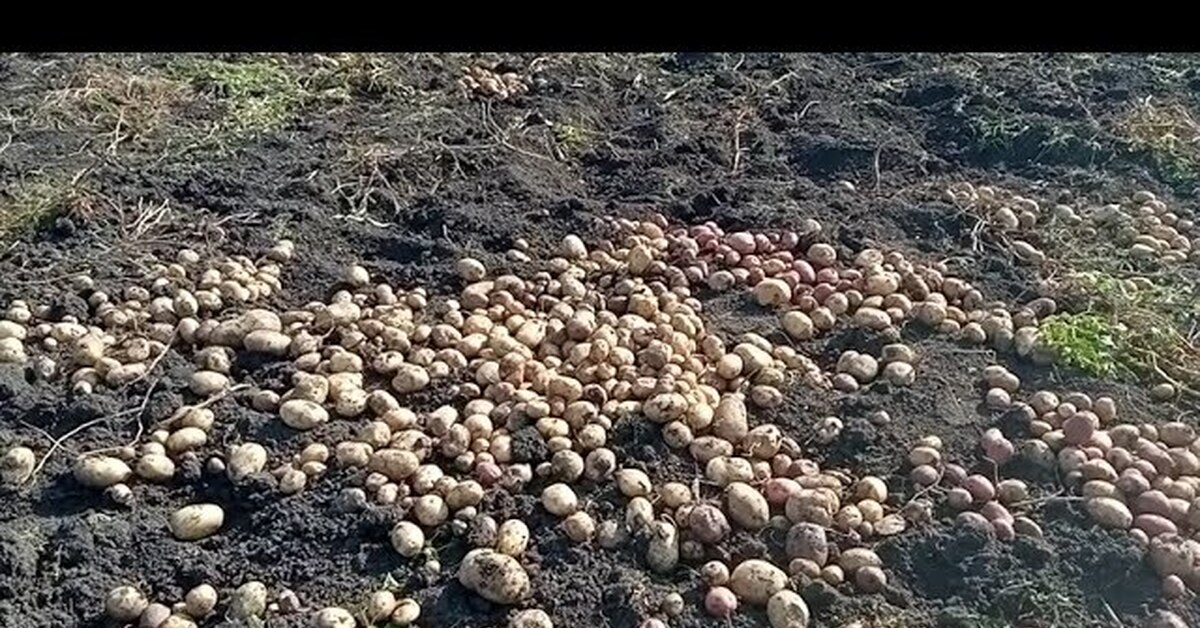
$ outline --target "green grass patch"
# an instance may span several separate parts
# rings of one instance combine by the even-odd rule
[[[238,136],[259,134],[283,127],[303,101],[305,93],[296,77],[284,63],[268,57],[255,57],[244,61],[232,61],[204,58],[189,58],[172,64],[169,69],[171,74],[190,83],[198,93],[209,95],[226,107],[225,131]]]

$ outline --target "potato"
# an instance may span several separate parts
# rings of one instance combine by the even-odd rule
[[[172,453],[177,454],[196,449],[207,443],[207,435],[204,430],[196,427],[183,427],[172,432],[165,443],[167,450]]]
[[[390,591],[386,590],[380,590],[372,593],[368,600],[367,607],[365,612],[367,620],[372,624],[381,622],[390,618],[398,604],[394,594]]]
[[[550,513],[560,517],[565,517],[575,512],[578,507],[578,499],[574,491],[567,485],[563,483],[557,483],[546,487],[542,493],[542,504]]]
[[[246,620],[263,615],[266,609],[268,592],[267,587],[261,581],[248,581],[237,588],[232,595],[228,613],[232,619]]]
[[[314,628],[355,628],[357,623],[353,615],[348,611],[339,607],[328,607],[321,610],[314,614],[312,624]]]
[[[767,606],[767,616],[772,628],[808,628],[810,621],[810,612],[802,597],[794,591],[785,589],[777,592],[768,599]]]
[[[202,370],[194,372],[191,378],[189,386],[191,391],[195,394],[202,397],[208,397],[221,391],[227,387],[229,383],[229,378],[225,374],[213,371]]]
[[[1092,497],[1085,501],[1085,508],[1091,517],[1104,527],[1119,529],[1127,529],[1133,524],[1133,515],[1125,504],[1113,498],[1107,497]]]
[[[160,628],[172,616],[171,609],[165,605],[160,603],[153,603],[148,605],[141,615],[140,619],[137,625],[139,628],[156,627]]]
[[[812,561],[819,566],[824,566],[829,556],[829,545],[824,527],[811,523],[803,522],[793,525],[789,530],[786,537],[785,551],[789,558],[799,558]]]
[[[406,558],[413,558],[420,553],[425,544],[425,535],[420,527],[408,521],[400,521],[392,530],[389,537],[391,544],[398,554]]]
[[[741,395],[733,394],[722,396],[715,410],[712,425],[712,431],[715,436],[731,443],[738,443],[749,433],[748,414],[744,399]]]
[[[135,620],[141,615],[148,605],[147,599],[137,588],[130,586],[120,586],[110,590],[105,599],[105,612],[111,618],[119,622],[129,622]]]
[[[518,519],[510,519],[503,522],[496,531],[495,549],[501,553],[518,558],[524,554],[530,539],[530,531],[524,522]]]
[[[265,467],[268,455],[266,449],[258,443],[249,442],[231,447],[227,460],[226,472],[229,479],[234,483],[238,483],[250,476],[261,472]]]
[[[739,563],[730,574],[729,588],[741,599],[753,605],[765,605],[772,596],[787,587],[788,578],[785,572],[769,562],[757,559],[750,559]]]
[[[392,387],[398,392],[403,394],[420,391],[428,386],[431,380],[430,374],[426,368],[418,365],[406,362],[400,365],[391,381]]]
[[[708,591],[704,600],[704,605],[706,612],[715,617],[728,620],[736,611],[738,604],[738,598],[731,590],[723,586],[715,586]]]
[[[615,481],[620,492],[627,497],[649,496],[653,489],[650,479],[647,474],[641,470],[630,468],[618,470],[614,476]]]
[[[512,556],[489,549],[480,548],[469,551],[463,559],[457,572],[457,578],[463,586],[496,604],[511,605],[519,603],[530,595],[531,587],[528,575],[520,563]]]
[[[277,331],[263,329],[253,331],[246,335],[243,341],[244,347],[250,351],[277,356],[282,356],[286,355],[292,343],[292,339],[287,335]]]
[[[753,291],[759,305],[773,307],[778,307],[786,305],[790,303],[792,295],[791,287],[781,279],[768,278],[761,281],[753,287]]]
[[[36,465],[35,453],[27,447],[17,446],[9,449],[0,460],[0,484],[13,486],[22,484],[29,479]]]
[[[647,544],[646,557],[649,567],[654,571],[660,573],[670,572],[678,564],[680,552],[679,538],[677,528],[669,522],[660,520],[653,523],[650,527],[649,539]]]
[[[21,340],[17,338],[10,337],[8,338],[0,338],[0,363],[22,364],[26,361],[27,357],[24,346]]]
[[[208,503],[202,503],[182,507],[171,514],[168,520],[168,526],[175,538],[185,541],[193,541],[202,539],[216,533],[224,523],[224,511],[219,505]]]
[[[596,526],[594,520],[587,512],[580,510],[565,518],[562,525],[565,532],[568,538],[577,543],[584,543],[590,541],[595,534]]]
[[[301,430],[310,430],[327,422],[329,418],[329,412],[318,403],[305,399],[290,399],[280,405],[279,414],[284,424],[294,429]]]
[[[185,609],[188,615],[198,619],[203,618],[210,614],[214,609],[218,601],[218,594],[215,588],[208,584],[200,584],[188,591],[185,596]]]
[[[758,530],[766,527],[770,514],[769,505],[764,495],[748,484],[741,482],[732,482],[725,488],[725,497],[729,514],[738,525],[749,530]]]
[[[798,310],[790,310],[781,316],[781,325],[787,334],[793,339],[802,341],[811,339],[815,334],[815,326],[811,318],[806,314]]]
[[[175,465],[173,461],[165,455],[159,454],[148,454],[139,458],[135,466],[135,470],[138,476],[152,482],[165,482],[169,480],[174,476],[175,470]]]
[[[882,562],[878,555],[872,550],[865,548],[851,548],[843,551],[838,558],[838,564],[846,574],[852,575],[860,568],[869,566],[878,567],[882,567]]]
[[[423,525],[429,527],[436,527],[445,521],[450,515],[449,509],[444,500],[440,495],[434,494],[426,494],[418,498],[413,506],[413,513],[417,520]]]
[[[109,456],[86,456],[78,459],[75,464],[73,472],[74,478],[81,484],[90,488],[106,488],[115,484],[126,481],[133,472],[123,460]]]
[[[553,624],[549,616],[545,611],[538,609],[526,609],[513,614],[508,623],[508,628],[553,628]]]
[[[196,628],[196,623],[189,618],[185,616],[177,614],[170,614],[160,625],[159,623],[158,628]]]
[[[419,603],[415,600],[411,598],[405,598],[398,601],[391,615],[391,622],[400,626],[408,626],[414,624],[420,616],[421,608]]]

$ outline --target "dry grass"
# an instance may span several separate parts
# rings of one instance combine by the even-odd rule
[[[87,205],[88,197],[81,184],[81,173],[72,178],[52,175],[41,175],[31,176],[17,182],[0,191],[0,243],[27,235],[50,223],[56,217],[62,214],[78,211]]]
[[[1189,181],[1200,178],[1200,124],[1186,107],[1177,103],[1156,103],[1148,97],[1135,105],[1118,123],[1116,131],[1132,148],[1152,155],[1162,169],[1164,175],[1174,182]]]
[[[59,130],[84,131],[109,154],[116,154],[125,143],[144,145],[153,139],[161,139],[167,128],[177,121],[171,116],[176,107],[193,96],[188,86],[150,67],[130,67],[88,60],[69,80],[66,86],[50,91],[34,114],[32,123],[48,125]]]

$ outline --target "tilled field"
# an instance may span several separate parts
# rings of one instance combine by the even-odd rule
[[[1200,447],[1195,409],[1200,398],[1200,231],[1195,204],[1200,182],[1200,59],[1185,56],[1017,55],[376,55],[282,56],[0,56],[0,616],[0,626],[632,627],[1191,626],[1200,620]]]

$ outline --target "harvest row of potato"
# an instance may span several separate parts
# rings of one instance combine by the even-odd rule
[[[1020,534],[1041,537],[1029,485],[995,476],[1007,463],[1056,466],[1099,525],[1130,530],[1147,548],[1169,597],[1200,585],[1195,505],[1200,474],[1196,434],[1188,425],[1121,425],[1113,399],[1040,391],[1024,398],[1019,378],[999,364],[984,371],[983,402],[995,411],[1024,413],[1031,439],[988,429],[980,443],[989,474],[948,461],[935,434],[914,445],[908,459],[912,492],[895,495],[885,478],[819,466],[810,453],[840,438],[840,417],[804,417],[805,425],[768,421],[796,385],[849,393],[921,385],[921,354],[901,339],[904,325],[924,326],[958,340],[1045,363],[1055,357],[1038,339],[1038,321],[1057,310],[1049,296],[1017,306],[991,300],[944,264],[912,261],[899,252],[867,248],[843,260],[813,220],[794,231],[726,232],[713,223],[681,227],[654,215],[644,220],[612,219],[605,240],[565,236],[544,260],[523,246],[513,254],[536,262],[538,271],[515,275],[466,256],[455,264],[459,289],[451,295],[395,286],[361,266],[350,265],[329,300],[280,309],[281,268],[299,252],[284,240],[257,259],[239,256],[207,260],[190,250],[152,268],[145,281],[109,294],[81,276],[70,284],[92,306],[87,320],[53,319],[50,307],[14,300],[0,322],[0,362],[18,363],[78,394],[98,394],[152,377],[164,352],[180,352],[194,363],[185,405],[127,445],[81,455],[73,464],[74,479],[125,505],[137,499],[138,484],[183,482],[176,470],[186,462],[235,484],[264,478],[283,496],[302,492],[335,466],[361,469],[337,500],[344,509],[388,508],[397,520],[389,535],[394,550],[434,579],[450,572],[463,586],[492,603],[512,607],[511,627],[551,627],[551,616],[536,607],[536,585],[524,565],[532,534],[520,519],[497,520],[486,511],[490,492],[534,492],[569,540],[602,552],[646,548],[638,560],[655,573],[695,568],[704,579],[703,613],[728,619],[743,606],[763,607],[773,628],[803,628],[811,622],[799,585],[817,579],[846,592],[877,593],[889,586],[886,566],[872,547],[881,540],[936,520],[942,508],[1003,541]],[[113,619],[143,628],[192,627],[215,612],[248,621],[303,609],[291,591],[270,602],[264,582],[202,584],[177,601],[155,600],[130,583],[112,590],[104,610]],[[633,420],[655,423],[665,444],[695,462],[695,477],[665,478],[608,447],[615,423]],[[329,628],[374,624],[421,625],[417,594],[380,590],[358,605],[312,611],[313,626]],[[227,398],[268,414],[313,442],[290,458],[227,431],[221,408]],[[778,315],[777,328],[730,337],[705,316],[706,296],[736,290]],[[852,325],[885,338],[880,355],[851,349],[824,366],[804,353],[807,341]],[[169,514],[169,532],[182,543],[222,534],[225,510],[219,503],[197,502]],[[251,388],[232,375],[239,352],[290,362],[297,369],[288,388]],[[785,563],[762,558],[729,564],[722,546],[736,530],[779,530]],[[3,483],[16,486],[34,482],[45,447],[32,443],[13,445],[0,460]],[[473,546],[460,564],[443,566],[428,539],[444,527]],[[601,516],[590,495],[607,482],[618,488],[620,516]],[[675,594],[642,627],[668,626],[687,609]],[[535,458],[514,451],[514,435],[534,434],[543,447]],[[350,440],[326,440],[322,427],[337,420],[355,426]],[[428,404],[428,391],[449,392],[450,403]],[[1016,220],[1038,211],[1027,201]]]

